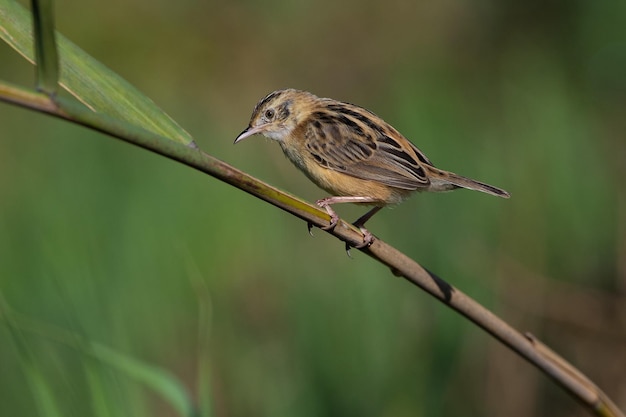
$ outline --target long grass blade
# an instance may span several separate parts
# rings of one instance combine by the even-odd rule
[[[37,410],[41,416],[52,417],[62,417],[63,415],[56,401],[51,384],[45,377],[32,352],[20,328],[15,322],[12,311],[7,304],[0,293],[0,317],[3,317],[11,335],[17,350],[20,362],[22,368],[27,382],[31,390]]]
[[[191,399],[185,387],[174,376],[160,368],[145,363],[126,355],[120,353],[103,345],[92,343],[91,342],[89,352],[95,358],[107,365],[118,370],[127,376],[149,387],[158,393],[182,416],[191,417],[195,415],[195,408]]]
[[[54,20],[54,9],[52,0],[31,0],[34,38],[35,59],[37,80],[36,81],[37,89],[51,95],[56,94],[58,86],[59,76],[59,67]]]

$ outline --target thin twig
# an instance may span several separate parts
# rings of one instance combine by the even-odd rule
[[[531,335],[524,335],[469,297],[382,240],[376,239],[371,246],[360,250],[371,257],[388,266],[394,275],[402,277],[422,289],[479,326],[550,377],[595,414],[599,416],[625,417],[610,399],[578,370]],[[53,100],[44,95],[0,82],[0,100],[42,112],[74,122],[144,148],[187,165],[247,192],[318,227],[325,226],[329,223],[329,215],[317,207],[273,187],[229,165],[194,147],[184,145],[141,129],[113,119],[105,115],[93,113],[75,101],[57,97]],[[347,222],[340,221],[338,226],[327,232],[353,246],[362,242],[363,237],[360,231]]]

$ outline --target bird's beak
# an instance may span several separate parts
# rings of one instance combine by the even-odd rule
[[[263,124],[255,127],[249,126],[244,130],[244,131],[240,133],[236,139],[235,138],[234,144],[236,144],[241,141],[249,137],[259,133],[262,133],[266,126],[267,125]]]

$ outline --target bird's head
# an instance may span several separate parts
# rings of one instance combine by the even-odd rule
[[[297,125],[308,104],[313,101],[316,97],[310,93],[293,89],[286,89],[274,91],[258,102],[254,109],[248,126],[236,139],[234,143],[238,143],[244,139],[256,134],[261,134],[266,137],[274,140],[281,141],[287,136],[291,134]]]

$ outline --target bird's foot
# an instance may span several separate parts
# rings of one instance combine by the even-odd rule
[[[368,247],[374,242],[375,238],[371,232],[363,227],[356,226],[362,231],[363,235],[363,242],[360,244],[353,246],[346,242],[345,247],[346,252],[349,257],[351,257],[350,249],[353,247],[357,249],[362,249]]]
[[[366,247],[368,247],[373,243],[375,239],[372,233],[364,227],[359,227],[360,230],[363,234],[363,242],[355,247],[357,249],[362,249]]]
[[[328,226],[324,226],[320,227],[322,230],[329,231],[334,229],[338,223],[339,217],[330,205],[332,202],[332,197],[321,199],[316,201],[316,203],[320,208],[324,208],[330,217],[330,221]],[[310,232],[310,227],[309,230]]]

